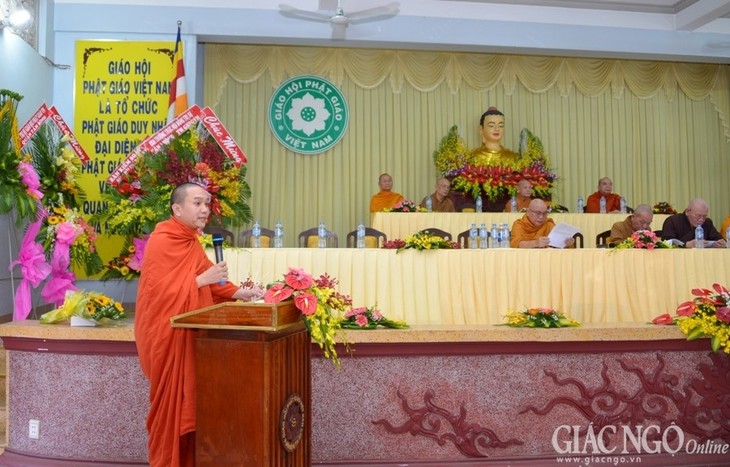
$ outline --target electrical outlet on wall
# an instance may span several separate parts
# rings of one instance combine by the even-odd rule
[[[40,424],[39,420],[30,419],[29,424],[29,438],[32,439],[39,439]]]

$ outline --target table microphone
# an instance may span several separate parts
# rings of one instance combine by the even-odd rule
[[[215,253],[216,264],[223,261],[223,236],[220,234],[212,234],[212,241]],[[227,281],[220,281],[218,285],[224,285]]]

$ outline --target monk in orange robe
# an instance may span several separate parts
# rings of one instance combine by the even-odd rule
[[[400,194],[392,191],[393,181],[391,175],[384,173],[379,176],[379,184],[380,192],[376,194],[371,198],[370,209],[370,213],[379,212],[391,208],[404,199],[404,197]]]
[[[730,234],[728,233],[728,229],[730,229],[730,215],[728,215],[723,221],[721,227],[720,233],[723,237],[727,237],[725,241],[730,241]]]
[[[548,236],[555,225],[554,221],[547,217],[548,211],[547,203],[540,199],[532,199],[524,216],[513,223],[510,239],[510,247],[515,248],[546,248],[550,245]],[[575,238],[568,238],[565,243],[566,247],[572,247],[575,243]]]
[[[151,466],[195,466],[195,330],[171,328],[170,317],[225,301],[257,299],[264,295],[261,289],[242,289],[229,282],[219,285],[223,281],[227,281],[228,270],[224,261],[214,264],[209,260],[198,239],[199,232],[205,227],[210,211],[210,194],[199,185],[188,183],[175,188],[171,198],[171,207],[173,214],[170,219],[159,223],[150,237],[145,249],[138,289],[135,319],[135,338],[141,367],[150,382],[150,411],[147,418],[149,460]]]
[[[532,183],[526,179],[521,179],[517,185],[517,193],[515,197],[517,203],[516,208],[516,212],[526,212],[530,202],[532,200],[533,190]],[[505,205],[504,212],[512,212],[511,201],[510,199]]]
[[[612,180],[608,177],[602,177],[598,183],[598,190],[589,196],[586,203],[585,210],[586,213],[600,213],[600,199],[603,197],[606,201],[606,213],[611,213],[620,212],[621,196],[612,192],[613,186]]]

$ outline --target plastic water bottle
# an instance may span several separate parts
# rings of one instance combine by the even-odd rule
[[[481,195],[477,197],[475,203],[475,210],[478,214],[479,213],[483,212],[483,204]]]
[[[319,223],[318,232],[318,248],[326,248],[327,244],[327,234],[325,225],[324,221]]]
[[[623,214],[627,213],[627,206],[626,199],[623,197],[621,197],[620,202],[620,212]]]
[[[283,246],[283,229],[281,221],[277,221],[275,225],[274,233],[274,237],[273,244],[274,248],[282,248]]]
[[[432,212],[433,202],[432,204],[432,199],[430,195],[428,195],[426,199],[426,208],[427,212]]]
[[[517,211],[517,203],[516,196],[512,196],[510,201],[511,211],[512,213],[516,213]]]
[[[358,225],[357,230],[356,244],[356,248],[365,248],[365,227],[361,221]]]
[[[582,196],[579,196],[577,202],[577,212],[579,213],[583,213],[585,205],[584,204],[584,200]]]
[[[602,196],[600,200],[600,213],[606,213],[606,200],[604,196]]]
[[[499,248],[499,234],[497,226],[497,224],[493,222],[490,233],[491,248]]]
[[[261,227],[258,221],[256,220],[252,228],[252,247],[255,248],[260,248],[261,246]]]
[[[695,248],[704,248],[704,232],[701,226],[702,225],[698,225],[695,230]]]
[[[510,232],[508,224],[504,223],[501,230],[502,232],[502,247],[506,249],[510,249]]]
[[[478,231],[477,227],[475,223],[472,223],[469,232],[469,245],[468,245],[470,249],[477,249],[478,247]]]
[[[480,245],[478,246],[482,249],[487,249],[488,247],[488,231],[485,223],[482,223],[479,229],[479,239]]]

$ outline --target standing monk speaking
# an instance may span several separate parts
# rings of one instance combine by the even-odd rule
[[[172,328],[170,318],[183,313],[222,302],[238,299],[248,301],[260,298],[264,294],[260,288],[242,289],[227,281],[228,269],[225,262],[214,264],[209,260],[198,239],[209,218],[211,195],[202,187],[190,182],[176,187],[171,196],[171,218],[157,224],[146,245],[138,289],[135,318],[135,340],[142,370],[150,382],[150,411],[147,418],[149,460],[151,466],[195,466],[195,330]]]

